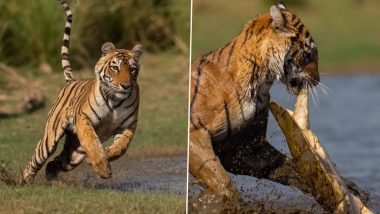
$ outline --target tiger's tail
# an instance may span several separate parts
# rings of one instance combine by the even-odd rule
[[[73,18],[72,13],[68,5],[66,0],[58,0],[63,7],[64,7],[66,15],[66,20],[64,32],[63,41],[61,49],[61,61],[66,83],[69,83],[75,80],[75,77],[72,71],[72,70],[69,59],[69,49],[70,35],[72,22]]]

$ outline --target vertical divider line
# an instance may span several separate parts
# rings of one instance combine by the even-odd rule
[[[188,117],[187,140],[187,171],[186,176],[187,174],[186,185],[186,214],[188,214],[189,200],[188,196],[189,192],[189,153],[190,133],[190,102],[191,96],[190,98],[191,88],[191,69],[192,49],[192,40],[193,14],[193,0],[190,0],[190,32],[189,45],[189,71],[188,69],[189,74],[188,83]]]

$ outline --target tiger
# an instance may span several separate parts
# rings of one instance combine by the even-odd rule
[[[309,31],[298,16],[288,10],[282,2],[271,6],[269,12],[259,15],[246,23],[241,31],[233,40],[223,47],[207,53],[194,61],[191,67],[189,141],[189,172],[210,190],[218,195],[228,198],[240,197],[229,173],[253,176],[270,180],[287,185],[293,185],[307,191],[307,188],[292,167],[292,163],[287,156],[276,149],[267,142],[266,137],[270,96],[270,89],[273,83],[278,80],[284,84],[290,94],[295,95],[303,88],[311,89],[319,84],[320,80],[318,69],[318,52],[316,44]],[[289,170],[289,174],[277,176],[280,169]],[[290,177],[295,179],[286,179]]]
[[[32,184],[37,173],[42,167],[46,161],[55,151],[59,140],[65,135],[65,143],[62,152],[46,165],[46,179],[50,181],[58,177],[58,173],[72,170],[82,162],[85,157],[92,166],[95,172],[102,178],[106,179],[111,177],[112,173],[109,162],[117,159],[125,153],[134,135],[137,126],[139,105],[139,87],[137,80],[140,66],[139,61],[143,51],[142,45],[138,44],[134,46],[132,50],[118,49],[110,42],[104,43],[101,48],[102,55],[95,66],[95,79],[82,80],[76,79],[73,74],[69,59],[69,45],[72,20],[72,13],[66,0],[59,0],[66,13],[66,22],[64,32],[63,43],[61,49],[61,59],[66,83],[60,92],[48,115],[43,136],[39,141],[31,159],[27,164],[22,174],[22,183]],[[113,135],[114,143],[104,148],[101,144]]]

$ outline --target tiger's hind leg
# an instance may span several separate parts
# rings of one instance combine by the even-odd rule
[[[76,135],[72,133],[68,132],[66,135],[65,144],[63,150],[60,154],[47,164],[46,171],[46,180],[49,181],[56,179],[59,173],[60,172],[64,171],[65,172],[72,170],[82,162],[86,155],[85,153],[80,146],[79,141]]]
[[[45,129],[44,135],[37,145],[32,157],[31,161],[29,161],[26,165],[22,175],[22,182],[26,184],[32,184],[37,173],[42,167],[48,158],[53,154],[56,149],[57,144],[60,139],[65,133],[65,128],[67,124],[65,121],[61,121],[58,117],[54,119],[48,119]]]
[[[88,159],[96,173],[102,178],[107,179],[112,176],[111,168],[105,151],[96,133],[87,117],[79,117],[76,122],[76,126],[77,134],[80,144],[85,151]]]

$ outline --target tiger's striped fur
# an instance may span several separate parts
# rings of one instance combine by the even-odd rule
[[[66,82],[69,83],[75,80],[75,76],[73,75],[72,70],[69,59],[69,47],[70,39],[71,27],[73,19],[73,16],[69,6],[68,5],[66,0],[59,0],[61,5],[63,6],[65,11],[66,17],[66,21],[64,30],[63,43],[61,49],[61,59],[62,67],[63,69]]]
[[[294,14],[287,10],[283,4],[271,6],[270,12],[259,16],[246,24],[240,34],[224,47],[208,53],[193,62],[191,72],[190,133],[189,158],[189,169],[193,176],[197,178],[217,194],[232,198],[237,192],[227,172],[249,175],[273,180],[271,174],[286,161],[286,157],[266,142],[266,134],[268,115],[268,103],[270,99],[269,91],[272,84],[275,80],[281,80],[287,87],[290,93],[297,94],[300,89],[315,86],[319,81],[317,48],[309,32],[299,18]],[[286,181],[275,180],[282,183]]]
[[[71,68],[68,59],[62,58],[62,63],[65,71],[70,71],[64,75],[67,83],[60,92],[57,99],[49,112],[43,136],[38,143],[31,160],[23,171],[23,182],[29,184],[33,182],[34,178],[49,157],[53,154],[60,139],[66,134],[64,149],[55,159],[48,163],[46,170],[46,176],[48,180],[55,178],[59,172],[71,170],[81,163],[86,156],[96,172],[103,178],[110,178],[112,173],[110,168],[109,161],[115,160],[125,153],[131,141],[137,126],[139,101],[139,87],[137,83],[139,68],[139,60],[143,50],[141,45],[136,45],[132,50],[116,49],[113,44],[108,42],[102,46],[102,55],[95,67],[96,78],[92,80],[75,80],[72,75],[66,75],[71,73]],[[62,56],[68,56],[68,40],[67,33],[71,27],[66,24]],[[102,143],[113,135],[114,143],[109,147],[103,148]],[[62,1],[66,11],[69,11],[66,1]]]

